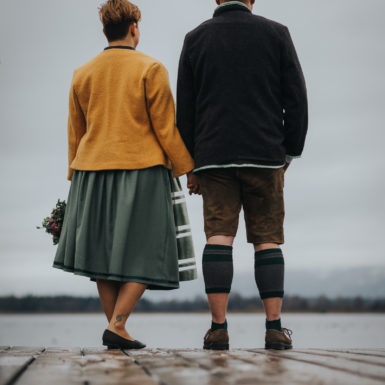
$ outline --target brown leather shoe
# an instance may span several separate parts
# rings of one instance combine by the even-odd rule
[[[291,349],[292,347],[292,340],[291,338],[292,332],[290,329],[282,328],[282,332],[274,329],[270,329],[266,330],[265,341],[265,349],[274,349],[278,350]]]
[[[225,329],[218,329],[213,331],[209,329],[206,334],[204,338],[204,344],[203,348],[205,349],[214,350],[228,350],[229,348],[229,338],[228,331]]]

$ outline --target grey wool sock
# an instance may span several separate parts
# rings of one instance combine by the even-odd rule
[[[284,260],[281,248],[273,248],[255,252],[255,278],[261,299],[276,297],[283,297],[284,293]]]
[[[230,293],[233,276],[232,246],[214,245],[207,244],[204,249],[202,265],[205,284],[205,290],[207,294],[214,293]]]

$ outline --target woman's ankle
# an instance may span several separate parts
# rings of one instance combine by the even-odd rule
[[[114,323],[110,323],[107,327],[107,329],[112,330],[110,331],[123,332],[126,330],[124,325],[114,325]]]
[[[125,330],[125,325],[130,313],[126,313],[128,314],[121,314],[113,315],[109,323],[109,327],[112,329],[123,331]]]
[[[107,327],[107,331],[108,330],[116,334],[117,334],[122,337],[133,341],[134,340],[125,328],[126,327],[121,328],[123,327],[116,328],[118,327],[112,325],[108,325]]]

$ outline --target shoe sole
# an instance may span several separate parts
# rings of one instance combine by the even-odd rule
[[[121,349],[119,346],[115,345],[108,345],[102,344],[108,347],[106,348],[110,350],[111,349]]]
[[[265,345],[265,349],[282,350],[292,349],[292,345],[290,345],[282,343],[266,343]]]
[[[107,349],[119,349],[128,350],[133,349],[137,350],[145,348],[145,346],[143,347],[138,348],[130,347],[124,347],[117,345],[105,343],[102,344],[105,346],[107,346]]]
[[[208,350],[229,350],[229,344],[214,344],[212,345],[205,345],[204,344],[203,349]]]

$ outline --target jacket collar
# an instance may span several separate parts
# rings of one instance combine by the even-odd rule
[[[238,4],[234,3],[236,4],[231,4],[224,6],[218,6],[214,13],[214,17],[216,17],[224,13],[231,11],[242,11],[246,12],[251,13],[251,10],[247,7],[241,4]]]

